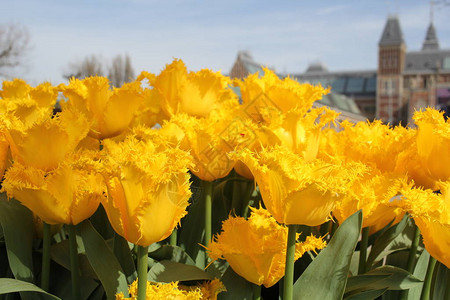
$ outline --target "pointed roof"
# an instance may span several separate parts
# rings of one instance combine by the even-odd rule
[[[435,28],[432,22],[431,24],[430,22],[425,39],[423,43],[422,50],[439,50],[439,43],[437,37]]]
[[[394,46],[404,44],[403,36],[397,16],[390,15],[392,16],[389,16],[379,43],[379,46]]]

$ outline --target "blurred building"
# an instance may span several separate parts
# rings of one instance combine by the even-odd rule
[[[414,111],[428,106],[447,109],[450,98],[450,49],[440,49],[435,27],[431,21],[426,33],[421,50],[407,52],[405,43],[398,18],[394,16],[389,16],[379,43],[378,62],[378,75],[376,109],[376,117],[394,124],[401,122],[405,124],[410,123]]]
[[[360,114],[371,120],[375,118],[380,119],[391,124],[406,124],[411,123],[411,118],[415,110],[430,106],[446,111],[449,115],[450,97],[450,49],[440,49],[435,27],[430,21],[421,50],[408,52],[403,36],[398,16],[389,16],[386,23],[378,45],[378,66],[376,70],[367,70],[336,72],[329,71],[323,64],[317,63],[311,64],[304,73],[289,75],[301,82],[331,86],[333,93],[326,97],[322,103],[353,114]],[[229,75],[234,78],[243,78],[250,74],[262,71],[261,65],[253,61],[251,55],[247,52],[240,52]]]

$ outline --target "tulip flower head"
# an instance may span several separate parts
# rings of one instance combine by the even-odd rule
[[[184,286],[178,283],[178,282],[162,283],[147,282],[146,295],[146,300],[165,300],[169,299],[180,300],[216,300],[219,293],[226,290],[223,284],[217,279],[204,282],[199,285],[189,286]],[[137,295],[137,279],[129,287],[130,298],[125,298],[123,293],[116,294],[116,300],[136,299]]]
[[[418,111],[414,114],[413,118],[418,127],[417,138],[417,152],[419,157],[420,165],[428,175],[435,181],[446,181],[450,179],[450,169],[442,166],[448,166],[450,163],[450,121],[444,119],[443,112],[434,109],[428,108],[424,111]]]
[[[293,224],[299,224],[313,226],[319,225],[329,220],[331,212],[335,207],[342,196],[347,191],[350,184],[366,171],[364,165],[356,163],[346,164],[340,161],[329,163],[317,159],[312,162],[307,162],[289,149],[285,147],[276,146],[272,148],[268,148],[258,152],[253,152],[245,150],[235,155],[248,166],[255,178],[260,190],[262,198],[267,209],[279,223],[288,225]]]
[[[0,178],[2,177],[5,171],[7,165],[7,161],[9,152],[9,144],[6,139],[5,135],[0,128]]]
[[[311,109],[314,102],[321,99],[323,95],[328,93],[330,89],[325,89],[320,86],[315,86],[308,84],[301,84],[297,81],[288,77],[282,80],[272,71],[267,68],[263,68],[264,74],[261,76],[257,73],[249,75],[242,81],[236,80],[234,84],[240,88],[245,113],[257,123],[262,123],[269,124],[271,120],[293,109],[297,110],[300,114],[304,115]]]
[[[399,200],[394,199],[400,192],[406,179],[397,175],[392,174],[382,173],[378,169],[373,169],[355,181],[339,203],[337,207],[333,210],[333,214],[338,220],[341,223],[355,212],[361,209],[363,210],[363,223],[362,227],[370,227],[371,232],[375,232],[383,228],[389,223],[394,220],[394,224],[399,222],[402,218],[404,214],[404,210],[397,206]]]
[[[238,105],[237,96],[228,87],[231,83],[229,78],[222,75],[218,72],[214,72],[204,69],[197,72],[187,72],[187,68],[182,60],[175,59],[171,64],[166,65],[166,68],[156,77],[147,77],[157,93],[156,97],[159,98],[159,102],[167,117],[169,118],[177,114],[182,113],[197,117],[207,117],[212,111],[221,109],[222,107],[234,104]],[[138,78],[145,77],[145,73]]]
[[[421,233],[425,247],[431,255],[449,268],[450,268],[450,254],[448,250],[450,247],[450,181],[439,183],[440,193],[435,193],[429,189],[415,188],[411,186],[402,190],[403,199],[401,204],[412,216]]]
[[[219,259],[224,259],[228,262],[235,272],[247,280],[257,285],[262,285],[269,287],[275,284],[284,276],[286,256],[286,247],[288,230],[285,226],[278,224],[268,211],[262,208],[257,209],[251,208],[252,212],[248,220],[241,217],[230,217],[222,223],[222,232],[213,239],[208,248],[209,255],[213,261]],[[295,258],[298,259],[306,252],[324,248],[326,244],[322,239],[309,236],[304,243],[297,242],[296,247]]]
[[[183,216],[187,213],[186,210],[191,193],[189,189],[190,185],[188,170],[190,159],[188,152],[154,141],[141,141],[130,135],[122,142],[118,143],[108,140],[104,141],[104,148],[102,152],[105,156],[102,162],[103,166],[102,172],[107,186],[108,197],[103,199],[102,203],[106,211],[111,224],[115,231],[129,241],[141,246],[148,246],[153,243],[167,238]]]
[[[8,128],[6,136],[9,141],[13,159],[24,165],[33,167],[48,171],[57,168],[58,164],[74,151],[78,144],[87,134],[89,129],[89,125],[86,119],[76,111],[69,109],[57,114],[55,117],[48,116],[37,121],[28,127],[25,127],[20,120],[16,119],[10,122]]]
[[[248,128],[238,120],[234,121],[231,115],[227,115],[220,117],[197,118],[183,114],[179,114],[171,118],[170,123],[163,125],[163,132],[167,132],[166,128],[171,127],[170,134],[179,139],[180,145],[185,151],[189,151],[193,159],[193,164],[191,168],[192,173],[203,180],[212,181],[216,179],[226,177],[235,165],[236,160],[229,157],[228,153],[234,150],[241,142],[245,142],[245,138],[242,138],[239,133],[247,132]]]
[[[88,169],[83,162],[91,154],[85,153],[77,153],[61,161],[57,168],[49,172],[30,166],[26,166],[16,162],[9,168],[5,174],[5,178],[2,184],[9,198],[13,197],[27,207],[41,219],[49,224],[71,224],[75,225],[91,216],[96,210],[105,191],[102,178],[99,174]]]
[[[19,79],[15,79],[12,81],[3,81],[3,90],[0,91],[0,114],[3,115],[2,121],[8,122],[9,117],[20,121],[22,126],[28,127],[43,117],[47,117],[51,115],[56,102],[58,93],[56,88],[49,83],[43,83],[34,88],[29,86],[25,81]]]
[[[89,135],[98,139],[104,139],[113,137],[119,135],[128,128],[143,100],[142,90],[140,81],[125,83],[122,87],[111,90],[109,81],[106,77],[94,76],[80,80],[75,78],[71,79],[69,85],[61,85],[60,87],[63,93],[69,100],[62,104],[63,110],[69,106],[81,112],[87,119],[91,121]]]

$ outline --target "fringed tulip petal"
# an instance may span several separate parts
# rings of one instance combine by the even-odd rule
[[[276,147],[256,152],[245,150],[235,155],[249,167],[260,189],[263,201],[268,210],[279,223],[286,224],[302,224],[312,226],[320,225],[329,219],[330,213],[342,196],[348,189],[350,184],[366,171],[366,167],[362,164],[354,163],[345,164],[339,161],[330,164],[320,160],[312,162],[307,162],[287,148],[281,147]]]
[[[104,190],[101,176],[77,165],[76,159],[62,162],[57,168],[50,172],[45,171],[31,167],[26,167],[16,162],[6,173],[3,188],[7,193],[8,197],[13,197],[26,206],[43,220],[50,224],[77,224],[91,216],[97,208],[103,195]]]
[[[257,209],[252,208],[252,212],[248,220],[241,217],[230,217],[222,223],[222,232],[216,236],[209,246],[208,250],[211,260],[224,259],[228,262],[235,272],[249,281],[257,285],[262,285],[269,287],[278,282],[284,274],[286,255],[286,248],[288,228],[277,223],[267,210],[261,208]],[[305,242],[296,244],[296,251],[295,258],[297,259],[303,255],[306,251],[314,251],[325,247],[326,243],[321,239],[312,236],[307,238]]]
[[[424,190],[420,188],[405,188],[402,192],[403,196],[402,205],[412,216],[422,235],[425,247],[430,254],[432,256],[450,268],[450,252],[447,250],[450,249],[450,182],[439,183],[440,193],[435,193],[431,190]]]
[[[104,141],[103,160],[103,173],[108,189],[108,197],[104,199],[103,203],[111,223],[116,232],[131,242],[143,246],[147,246],[168,237],[181,219],[185,215],[191,193],[189,189],[189,175],[187,171],[190,161],[188,153],[169,145],[167,141],[162,138],[141,130],[136,136],[130,135],[122,142],[117,143],[109,140]],[[144,141],[139,139],[140,135],[153,139]]]
[[[62,85],[61,90],[69,100],[63,105],[63,109],[71,107],[79,111],[91,122],[89,135],[98,139],[104,139],[113,137],[119,135],[127,129],[134,117],[143,100],[143,93],[140,82],[125,83],[121,88],[110,89],[109,80],[105,77],[94,76],[86,78],[82,80],[72,78],[68,86]]]

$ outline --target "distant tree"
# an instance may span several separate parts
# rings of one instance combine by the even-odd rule
[[[129,82],[133,80],[135,76],[134,71],[131,64],[131,60],[129,56],[125,54],[123,58],[122,55],[117,55],[112,61],[111,65],[109,69],[108,77],[110,80],[113,86],[118,87],[122,86],[125,82]]]
[[[29,49],[29,45],[30,37],[29,32],[27,28],[23,26],[15,24],[4,24],[0,26],[0,76],[8,76],[8,71],[16,67],[23,65],[24,59],[26,53]]]
[[[132,81],[135,77],[130,58],[128,55],[118,55],[112,59],[111,63],[108,68],[105,68],[106,63],[102,60],[100,56],[92,55],[85,57],[81,62],[74,62],[69,65],[69,71],[63,76],[69,79],[73,77],[81,79],[86,77],[98,75],[99,76],[104,76],[105,74],[104,70],[108,69],[108,77],[111,82],[112,86],[119,87],[123,85],[123,83]]]
[[[103,70],[103,63],[101,57],[96,55],[91,55],[86,57],[81,61],[77,62],[73,62],[69,64],[69,71],[63,76],[68,79],[73,77],[81,79],[91,76],[96,76],[94,75],[102,76],[104,75]]]

